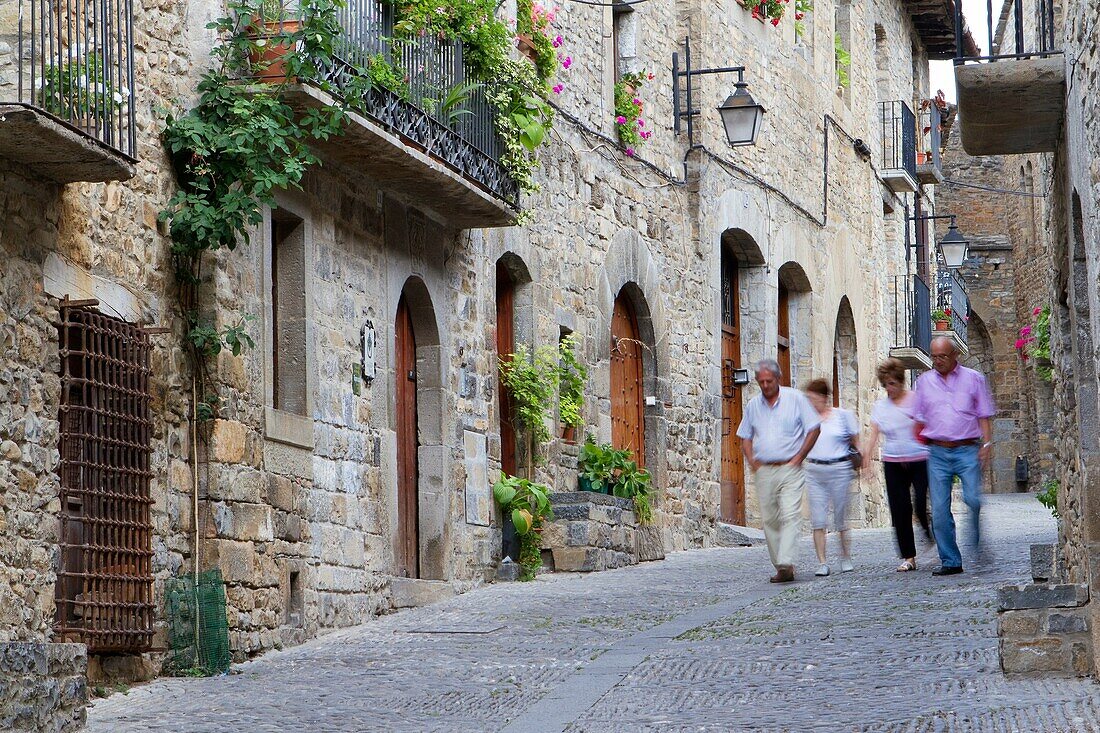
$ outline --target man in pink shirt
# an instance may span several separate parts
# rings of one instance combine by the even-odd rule
[[[933,514],[933,529],[942,566],[933,571],[933,575],[951,575],[963,572],[961,555],[956,538],[955,524],[951,509],[951,491],[954,476],[960,476],[964,501],[969,509],[974,545],[978,545],[980,535],[979,522],[981,499],[981,468],[992,456],[992,418],[996,412],[985,378],[978,372],[958,364],[958,353],[953,342],[946,338],[936,338],[931,346],[934,369],[921,375],[916,382],[913,413],[917,438],[929,445],[928,474]]]

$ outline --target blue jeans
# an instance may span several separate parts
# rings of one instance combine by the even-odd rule
[[[979,541],[979,522],[981,503],[981,470],[978,445],[968,445],[952,448],[931,445],[929,449],[928,474],[933,516],[933,529],[941,562],[944,567],[962,567],[962,558],[956,538],[955,522],[951,510],[951,494],[953,478],[957,474],[962,482],[963,498],[969,509],[973,545],[977,546]]]

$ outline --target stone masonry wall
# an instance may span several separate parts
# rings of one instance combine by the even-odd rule
[[[84,644],[29,642],[0,642],[0,729],[14,733],[75,733],[84,727],[87,696],[86,673],[87,659]]]

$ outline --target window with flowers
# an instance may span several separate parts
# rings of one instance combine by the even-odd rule
[[[652,134],[652,130],[646,127],[646,122],[643,116],[644,102],[640,95],[645,84],[654,78],[653,74],[643,70],[638,72],[624,73],[615,85],[615,124],[619,139],[627,156],[633,157],[639,148]]]
[[[1020,328],[1018,337],[1014,345],[1022,360],[1035,359],[1036,371],[1043,380],[1050,382],[1053,378],[1053,370],[1050,359],[1051,355],[1050,344],[1050,322],[1051,312],[1050,305],[1036,307],[1031,311],[1032,323],[1024,325]]]

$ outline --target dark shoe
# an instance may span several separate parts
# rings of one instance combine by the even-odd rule
[[[777,573],[769,579],[771,583],[785,583],[794,581],[794,574],[793,567],[788,565],[776,566]]]
[[[960,566],[940,566],[932,571],[932,576],[944,576],[964,573],[963,572],[963,568]]]

